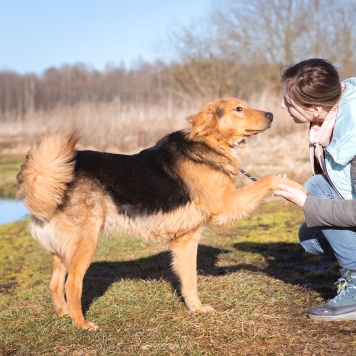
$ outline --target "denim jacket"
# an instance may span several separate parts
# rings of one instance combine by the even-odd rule
[[[350,78],[342,82],[345,84],[345,89],[340,99],[332,139],[330,143],[325,149],[325,162],[328,175],[336,187],[345,199],[349,199],[356,198],[356,194],[352,172],[354,170],[356,174],[356,169],[351,169],[351,162],[356,155],[356,78]],[[355,161],[353,165],[355,167]]]

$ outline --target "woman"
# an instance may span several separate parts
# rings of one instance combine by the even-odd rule
[[[356,174],[356,78],[350,78],[340,83],[338,72],[330,62],[322,59],[309,59],[296,64],[288,68],[282,73],[281,78],[284,85],[284,94],[281,107],[288,110],[295,123],[308,123],[310,127],[310,143],[312,170],[314,175],[305,183],[308,193],[308,198],[302,191],[282,185],[276,193],[304,208],[306,220],[301,226],[299,232],[299,237],[301,244],[307,252],[315,254],[333,253],[337,259],[341,269],[341,277],[338,282],[339,286],[338,295],[324,305],[311,307],[308,312],[309,318],[325,320],[339,320],[356,319],[356,199]]]

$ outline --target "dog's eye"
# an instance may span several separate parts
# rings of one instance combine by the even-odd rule
[[[240,106],[239,106],[234,109],[233,110],[240,112],[244,109]]]

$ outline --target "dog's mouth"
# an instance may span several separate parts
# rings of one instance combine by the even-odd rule
[[[251,134],[251,135],[256,134],[265,130],[246,130],[246,133]]]
[[[245,132],[247,135],[248,136],[254,135],[264,131],[270,128],[271,127],[271,123],[269,124],[264,128],[262,129],[246,129]]]
[[[264,128],[262,129],[245,129],[245,130],[241,137],[235,141],[231,142],[226,142],[230,148],[234,148],[234,149],[238,147],[243,147],[245,142],[244,138],[251,137],[249,136],[255,135],[266,130],[271,127],[271,123]]]
[[[249,136],[257,134],[266,130],[270,127],[269,126],[263,129],[257,129],[259,130],[255,129],[245,130],[245,133]]]

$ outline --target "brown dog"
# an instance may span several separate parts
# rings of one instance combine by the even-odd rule
[[[212,310],[211,306],[203,305],[198,297],[196,265],[197,251],[202,226],[210,221],[223,225],[247,216],[267,195],[277,189],[281,182],[303,189],[299,184],[274,176],[268,176],[237,190],[234,182],[240,166],[234,154],[234,147],[243,139],[269,128],[273,117],[271,113],[249,108],[246,103],[234,98],[225,98],[210,102],[200,113],[187,117],[192,128],[171,133],[163,138],[154,146],[133,155],[112,154],[93,151],[77,151],[75,147],[77,140],[76,136],[48,136],[40,143],[31,148],[18,176],[18,198],[23,199],[31,214],[31,232],[53,256],[53,274],[50,286],[54,306],[58,316],[69,314],[75,327],[96,330],[97,326],[85,320],[81,308],[82,283],[95,251],[99,234],[105,230],[127,232],[150,240],[169,243],[172,251],[173,268],[180,280],[181,292],[186,304],[191,311],[206,312]]]

